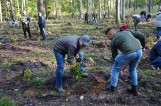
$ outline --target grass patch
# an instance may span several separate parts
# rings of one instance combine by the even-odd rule
[[[150,77],[155,75],[154,71],[145,70],[141,70],[143,71],[139,71],[141,72],[139,73],[147,76]]]
[[[7,97],[3,97],[5,98],[0,99],[0,106],[16,106],[15,102],[9,98]]]

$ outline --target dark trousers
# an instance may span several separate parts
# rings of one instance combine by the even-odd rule
[[[42,36],[42,40],[46,40],[45,29],[44,27],[40,26],[39,25],[40,31],[40,35]]]
[[[88,25],[88,20],[89,19],[85,19],[84,23],[86,23],[86,21]]]
[[[153,65],[157,67],[161,67],[161,57],[157,57],[159,58],[154,59],[152,62]]]
[[[23,30],[25,39],[26,37],[27,39],[26,32],[27,30],[28,34],[29,38],[31,38],[30,28],[25,28],[24,26]]]

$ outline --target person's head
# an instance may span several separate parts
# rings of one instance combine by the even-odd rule
[[[37,15],[42,16],[42,13],[40,12],[37,13],[39,14]]]
[[[80,49],[81,49],[89,45],[90,41],[90,39],[88,35],[85,35],[81,36],[81,37],[79,41]]]
[[[107,28],[107,31],[106,29],[105,33],[108,37],[109,40],[112,40],[113,37],[116,32],[115,30],[111,28]]]
[[[26,11],[25,10],[22,14],[24,17],[26,15]]]

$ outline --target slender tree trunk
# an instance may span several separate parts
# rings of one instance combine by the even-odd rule
[[[24,0],[22,0],[22,12],[24,12],[25,11],[26,13],[26,1]]]
[[[38,0],[37,5],[38,8],[38,12],[41,12],[44,17],[44,7],[43,0]]]
[[[101,0],[99,0],[99,21],[101,18]]]
[[[161,0],[160,1],[158,9],[158,13],[161,9]]]
[[[116,23],[119,24],[120,22],[120,0],[116,0]]]
[[[12,4],[12,0],[10,0],[11,13],[11,18],[13,22],[15,21],[14,17]]]
[[[83,7],[82,2],[82,0],[80,0],[80,19],[84,18],[83,17],[82,10],[82,5]]]
[[[104,0],[104,11],[106,11],[106,0]]]
[[[122,16],[123,24],[125,21],[125,4],[126,0],[122,0]]]
[[[134,0],[134,15],[136,11],[136,0]]]
[[[48,13],[47,4],[47,0],[43,1],[45,2],[44,5],[45,3],[45,7],[46,19],[48,19]]]
[[[1,0],[0,1],[0,22],[2,22],[2,9]]]
[[[19,0],[16,0],[16,2],[18,10],[18,19],[20,19],[20,11],[19,4]]]
[[[150,13],[151,9],[151,0],[149,0],[148,5],[148,13]]]
[[[5,5],[6,9],[5,7],[6,18],[7,16],[7,4],[6,0],[5,1]]]

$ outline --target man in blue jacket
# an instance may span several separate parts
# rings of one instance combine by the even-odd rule
[[[38,24],[40,29],[40,35],[42,36],[42,40],[46,41],[45,28],[45,18],[43,17],[41,12],[39,12]]]
[[[150,53],[149,57],[152,63],[151,67],[153,68],[151,69],[157,69],[155,68],[159,69],[160,66],[161,68],[161,40],[159,40],[152,48],[150,52]]]

